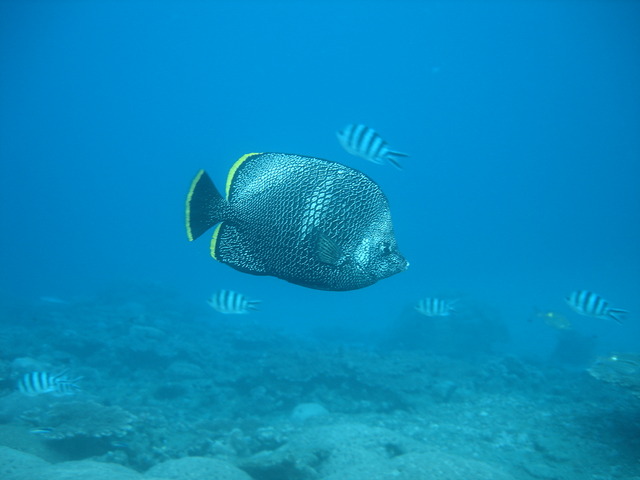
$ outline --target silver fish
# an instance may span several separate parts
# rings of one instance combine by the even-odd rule
[[[586,290],[580,290],[573,292],[565,298],[566,302],[573,310],[582,315],[603,319],[612,319],[619,323],[622,323],[620,316],[628,312],[627,310],[610,307],[609,303],[599,295],[593,292]]]
[[[455,311],[453,306],[457,302],[454,300],[446,300],[437,298],[427,297],[419,301],[415,307],[418,312],[428,317],[437,317],[448,316]]]
[[[227,314],[246,314],[253,310],[257,310],[257,305],[261,302],[258,300],[251,300],[242,294],[234,291],[222,289],[212,295],[208,302],[210,306],[220,313]]]
[[[390,149],[388,145],[376,131],[371,128],[361,124],[351,124],[336,133],[340,143],[347,152],[360,157],[377,164],[384,164],[388,162],[400,169],[402,168],[397,157],[407,157],[407,154]]]
[[[25,395],[30,396],[35,396],[50,393],[56,396],[72,395],[81,389],[76,383],[80,380],[80,377],[75,379],[69,379],[65,373],[53,374],[46,372],[31,372],[22,376],[18,382],[18,390]]]

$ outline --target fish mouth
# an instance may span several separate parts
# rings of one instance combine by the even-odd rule
[[[396,274],[401,273],[407,270],[409,266],[409,262],[402,256],[399,256],[395,261],[388,265],[387,271],[383,278],[385,278]]]
[[[407,270],[410,264],[404,257],[400,255],[397,262],[397,273],[402,272]]]

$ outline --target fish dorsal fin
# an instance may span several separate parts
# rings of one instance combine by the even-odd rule
[[[332,265],[337,265],[340,261],[343,255],[342,248],[337,243],[319,230],[316,237],[316,251],[317,257],[321,262]]]
[[[244,155],[236,161],[228,172],[225,191],[226,199],[230,200],[232,188],[236,175],[238,171],[250,158],[261,155],[261,153],[249,153]]]

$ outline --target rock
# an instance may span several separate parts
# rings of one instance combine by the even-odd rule
[[[147,476],[152,476],[164,478],[171,480],[251,480],[251,477],[241,470],[231,464],[216,459],[204,457],[183,457],[185,458],[169,460],[156,465],[147,471],[145,475],[145,480],[149,480]]]
[[[98,462],[90,460],[83,460],[81,461],[72,461],[51,465],[40,472],[40,476],[35,477],[31,480],[76,480],[80,479],[95,480],[151,480],[135,471],[118,464]]]
[[[49,463],[57,463],[65,461],[72,460],[68,453],[60,449],[53,448],[48,442],[43,441],[40,437],[30,432],[27,427],[19,425],[2,424],[0,427],[0,445],[25,453],[30,454]],[[0,479],[3,478],[0,474]]]
[[[286,444],[274,451],[261,453],[253,456],[242,464],[242,468],[257,478],[265,478],[301,480],[320,478],[347,470],[355,465],[378,464],[396,456],[401,455],[418,447],[417,442],[387,429],[354,423],[336,425],[311,428],[291,438]]]
[[[180,361],[173,362],[168,368],[166,372],[169,376],[180,379],[185,379],[204,378],[206,375],[203,369],[197,365],[188,362]]]
[[[4,480],[26,480],[31,479],[35,480],[37,477],[34,473],[49,465],[46,461],[36,456],[6,447],[0,445],[0,478]]]
[[[444,381],[434,382],[432,394],[435,399],[440,402],[445,403],[449,402],[454,394],[458,388],[458,385],[454,382],[450,380],[442,380]]]
[[[5,480],[76,480],[80,479],[87,480],[166,480],[166,479],[143,475],[135,471],[118,464],[99,462],[88,460],[63,462],[55,464],[51,464],[36,456],[6,447],[0,446],[0,479]],[[238,480],[246,480],[239,477]]]
[[[440,452],[424,452],[420,453],[411,453],[376,462],[358,464],[323,478],[323,480],[413,480],[418,479],[441,480],[515,480],[511,475],[498,468],[482,462]]]
[[[293,410],[291,414],[291,420],[296,422],[303,423],[309,419],[315,417],[323,416],[329,414],[328,410],[323,406],[317,403],[301,403],[296,406]]]
[[[14,359],[11,363],[11,370],[15,373],[20,375],[35,371],[45,371],[49,369],[49,365],[43,362],[30,357],[19,357]]]

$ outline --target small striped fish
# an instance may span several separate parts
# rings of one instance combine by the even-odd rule
[[[18,390],[22,393],[28,396],[35,396],[43,394],[51,393],[56,396],[72,395],[81,389],[75,384],[81,378],[69,379],[65,373],[53,374],[46,372],[32,372],[24,375],[18,382]]]
[[[388,162],[400,169],[402,168],[397,157],[407,157],[407,154],[396,151],[390,149],[386,141],[384,141],[376,131],[371,128],[361,124],[350,124],[343,129],[337,132],[338,139],[343,148],[349,153],[361,157],[374,163],[381,164]]]
[[[424,298],[419,301],[415,307],[418,312],[428,317],[435,317],[448,316],[455,311],[453,307],[454,301],[446,300],[435,298]]]
[[[258,300],[250,300],[245,296],[234,291],[222,289],[212,295],[208,302],[210,306],[219,312],[225,314],[244,314],[248,313],[252,310],[257,310],[257,305],[261,302]]]
[[[565,300],[572,309],[578,313],[584,315],[602,319],[612,319],[621,324],[622,322],[619,316],[623,314],[628,313],[627,310],[610,307],[607,301],[597,294],[587,290],[573,291]]]

